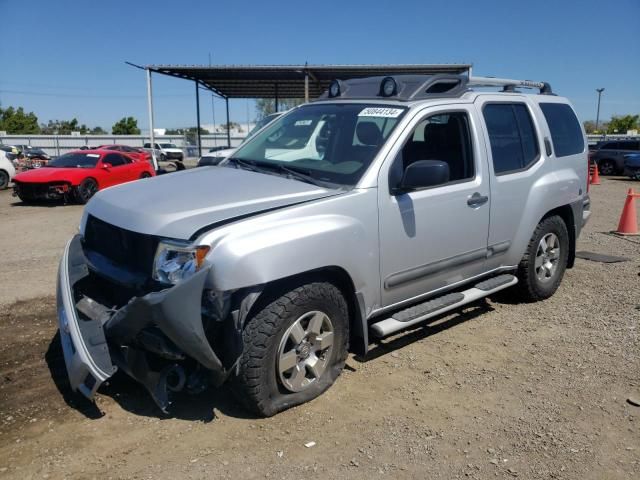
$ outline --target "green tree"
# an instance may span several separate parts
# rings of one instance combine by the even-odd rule
[[[596,130],[595,125],[595,121],[589,120],[588,121],[584,121],[583,124],[585,131],[588,134],[593,134],[595,131]]]
[[[22,107],[15,109],[12,106],[5,109],[0,108],[0,130],[5,131],[10,134],[36,134],[40,133],[37,116],[33,112],[25,113]]]
[[[85,124],[79,124],[79,121],[75,118],[68,120],[49,120],[46,125],[42,124],[41,130],[43,134],[56,135],[69,135],[73,132],[78,132],[81,134],[87,134],[91,132]]]
[[[91,129],[89,133],[93,135],[103,135],[108,133],[102,128],[103,127],[97,126],[92,129]]]
[[[140,134],[140,129],[138,128],[137,121],[134,117],[128,116],[130,117],[124,117],[117,122],[112,126],[112,134],[117,135],[135,135]]]
[[[612,116],[611,120],[609,121],[607,129],[607,133],[611,134],[615,133],[624,134],[629,130],[636,129],[638,128],[638,124],[640,117],[639,115],[625,115],[623,116]]]
[[[275,99],[256,99],[256,111],[258,115],[258,119],[261,119],[270,114],[275,113]],[[290,98],[285,99],[279,99],[278,102],[279,106],[278,111],[283,112],[303,103],[304,103],[304,99]]]

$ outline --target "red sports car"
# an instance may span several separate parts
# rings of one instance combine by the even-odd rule
[[[113,144],[115,145],[102,145],[98,147],[95,147],[95,149],[99,149],[116,151],[121,152],[137,160],[142,161],[151,161],[151,154],[141,148],[133,147],[126,145]]]
[[[112,151],[99,149],[70,152],[50,161],[41,168],[27,171],[16,175],[13,180],[14,186],[14,193],[24,202],[52,199],[74,200],[82,204],[86,203],[97,191],[111,186],[130,181],[154,176],[155,172],[149,162],[135,160],[124,154]]]

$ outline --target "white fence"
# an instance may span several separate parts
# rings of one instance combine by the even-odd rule
[[[50,155],[57,156],[84,146],[93,147],[108,144],[120,144],[135,147],[141,147],[150,141],[148,136],[140,135],[1,135],[0,140],[0,145],[27,145],[42,149]],[[186,157],[197,156],[197,145],[188,144],[185,135],[165,135],[163,136],[155,136],[156,143],[173,143],[184,150]],[[227,134],[218,134],[214,135],[201,135],[203,153],[216,146],[227,146]],[[235,135],[231,137],[231,147],[236,146],[240,144],[244,137]]]

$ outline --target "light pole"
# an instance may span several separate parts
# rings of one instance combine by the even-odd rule
[[[597,88],[596,90],[598,94],[597,113],[595,130],[598,131],[599,123],[600,104],[602,92],[606,89],[604,88]]]

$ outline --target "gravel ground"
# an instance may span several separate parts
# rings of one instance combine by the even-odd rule
[[[17,205],[8,192],[0,192],[0,245],[6,254],[0,276],[0,329],[0,478],[34,478],[415,478],[640,479],[640,409],[626,402],[630,396],[640,397],[640,237],[621,238],[607,233],[616,227],[627,188],[639,183],[605,177],[601,186],[592,187],[593,216],[579,242],[578,249],[628,257],[627,263],[604,264],[578,260],[553,298],[536,304],[515,304],[507,294],[480,302],[426,326],[389,339],[375,346],[367,359],[349,357],[346,370],[334,387],[319,399],[266,420],[253,418],[238,406],[225,388],[179,399],[173,416],[162,416],[139,385],[118,374],[100,390],[95,405],[69,392],[55,330],[55,270],[63,245],[76,229],[82,210],[76,206],[28,207]]]

